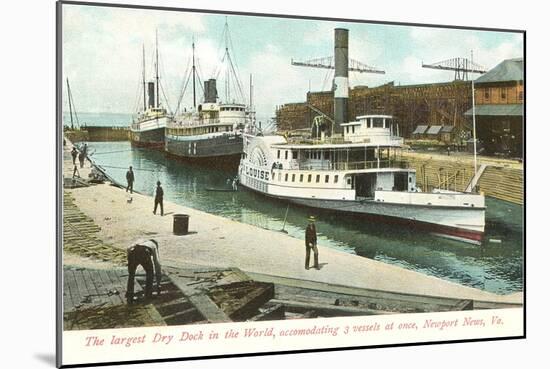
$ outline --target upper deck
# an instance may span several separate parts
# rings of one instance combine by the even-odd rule
[[[317,149],[340,149],[366,147],[399,147],[403,145],[403,138],[399,137],[399,130],[398,125],[393,122],[392,116],[386,115],[365,115],[357,117],[357,121],[341,124],[343,131],[343,136],[337,137],[323,137],[320,139],[291,138],[285,143],[274,145],[272,146],[277,149],[308,150]]]

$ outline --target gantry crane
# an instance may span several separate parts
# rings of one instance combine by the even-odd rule
[[[455,73],[455,80],[460,80],[465,81],[469,80],[468,77],[468,73],[477,73],[482,74],[488,71],[483,67],[466,58],[457,57],[450,59],[431,64],[426,64],[422,63],[422,67],[425,68],[454,71]]]
[[[296,61],[293,59],[291,59],[291,64],[297,66],[330,69],[335,69],[334,57],[325,57],[323,58],[318,58],[305,61]],[[348,70],[350,71],[362,73],[368,73],[385,74],[385,71],[376,68],[365,64],[360,62],[353,59],[349,59],[349,63]]]

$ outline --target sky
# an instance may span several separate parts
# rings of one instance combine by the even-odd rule
[[[197,63],[202,79],[212,78],[220,66],[225,44],[222,35],[226,20],[231,38],[230,51],[244,89],[245,98],[249,96],[249,77],[253,78],[253,99],[259,121],[275,117],[275,107],[287,103],[305,101],[307,91],[330,90],[332,77],[327,70],[292,66],[291,59],[306,60],[333,55],[334,28],[342,27],[349,29],[349,57],[387,72],[383,75],[350,72],[350,86],[365,85],[373,87],[390,82],[401,85],[452,81],[455,72],[421,68],[422,62],[429,64],[457,57],[470,57],[473,52],[474,62],[489,70],[505,59],[523,56],[523,35],[519,33],[465,30],[414,26],[340,22],[252,16],[227,15],[155,10],[146,10],[63,4],[62,27],[63,79],[69,78],[74,103],[78,112],[136,113],[141,103],[140,92],[142,76],[142,48],[144,44],[146,56],[146,77],[151,80],[154,75],[153,63],[156,31],[158,35],[161,83],[169,108],[175,110],[190,63],[191,45],[195,41]],[[189,87],[183,101],[184,106],[192,106],[192,96]],[[68,110],[66,87],[64,84],[64,110]],[[218,94],[223,98],[223,88],[221,80],[218,84]]]

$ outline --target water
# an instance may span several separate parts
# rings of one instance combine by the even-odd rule
[[[500,294],[522,291],[523,281],[523,238],[522,231],[523,207],[492,199],[487,197],[486,236],[482,247],[467,244],[413,231],[406,228],[370,222],[359,217],[338,215],[290,205],[284,228],[290,236],[303,240],[308,217],[311,213],[317,216],[318,244],[323,245],[465,285]],[[206,188],[231,188],[229,180],[235,173],[194,166],[165,157],[164,153],[145,149],[132,148],[129,142],[93,142],[88,145],[94,153],[92,157],[98,164],[102,164],[110,175],[121,183],[126,183],[125,174],[129,165],[133,166],[136,179],[133,189],[152,195],[158,179],[162,182],[166,200],[263,228],[279,231],[283,228],[285,214],[288,204],[242,189],[237,192],[208,192]],[[490,242],[491,238],[501,243]]]
[[[76,118],[81,126],[118,126],[122,127],[125,126],[129,126],[132,121],[133,114],[121,113],[99,113],[77,112],[77,119],[73,114],[73,121],[74,125],[77,125]],[[63,111],[63,124],[70,127],[71,123],[71,117],[69,111]]]

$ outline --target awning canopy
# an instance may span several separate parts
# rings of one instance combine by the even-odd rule
[[[428,126],[426,125],[418,125],[415,130],[414,130],[412,134],[424,134],[428,128]]]
[[[426,133],[428,135],[435,135],[439,134],[442,127],[443,126],[435,125],[434,126],[430,126]]]
[[[523,116],[523,104],[484,104],[482,105],[476,105],[475,110],[476,116]],[[463,114],[472,116],[472,109],[470,109]]]

